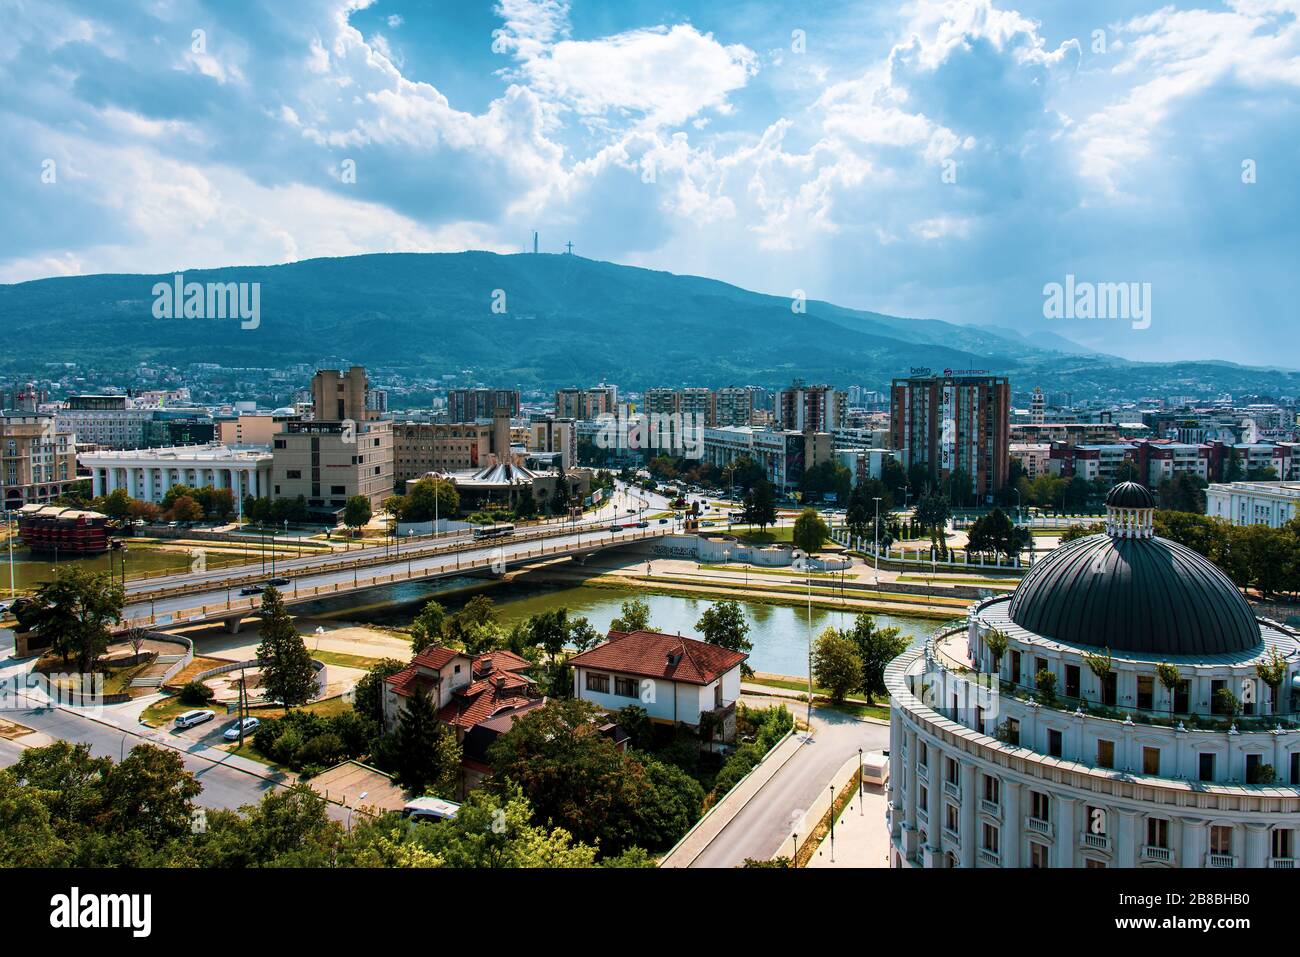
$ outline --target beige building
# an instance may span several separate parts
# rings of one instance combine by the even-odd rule
[[[598,415],[615,412],[615,399],[613,391],[608,388],[582,389],[571,388],[558,390],[555,395],[555,418],[568,418],[582,420],[595,419]]]
[[[275,436],[282,431],[285,422],[297,416],[289,410],[275,413],[241,413],[236,418],[217,420],[217,441],[226,446],[272,445]]]
[[[545,420],[531,422],[527,450],[537,453],[561,453],[560,466],[566,472],[576,464],[577,454],[577,439],[576,422],[568,419],[545,419]]]
[[[346,374],[333,370],[318,370],[311,383],[315,419],[311,421],[285,421],[283,429],[273,437],[272,497],[277,498],[305,498],[309,509],[322,517],[342,510],[348,498],[360,494],[370,499],[372,509],[378,510],[394,488],[394,425],[368,406],[369,384],[363,367],[353,366]]]
[[[0,416],[0,500],[6,510],[15,510],[26,504],[48,502],[67,491],[76,480],[75,435],[71,432],[58,430],[54,416],[28,413],[6,413]]]
[[[408,480],[420,477],[431,471],[442,471],[476,469],[487,463],[492,447],[492,425],[485,423],[455,423],[401,422],[393,426],[395,484],[402,489]]]

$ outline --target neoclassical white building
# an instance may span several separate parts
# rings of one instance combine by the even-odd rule
[[[232,447],[218,444],[130,450],[85,452],[78,455],[80,465],[91,471],[94,496],[104,495],[124,487],[133,498],[159,503],[172,485],[199,487],[229,488],[238,503],[244,496],[265,497],[270,495],[273,454],[270,450],[258,447]]]
[[[892,704],[891,764],[887,811],[893,867],[1296,867],[1300,820],[1300,634],[1255,616],[1232,582],[1201,555],[1152,534],[1154,502],[1145,487],[1124,482],[1108,497],[1108,531],[1065,544],[1029,571],[1013,595],[981,601],[964,621],[940,628],[926,646],[898,657],[885,671]]]

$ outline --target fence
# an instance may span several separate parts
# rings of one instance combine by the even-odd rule
[[[1009,571],[1025,569],[1033,565],[1038,558],[1032,548],[1023,555],[1010,557],[995,553],[991,556],[977,552],[973,557],[966,549],[950,547],[947,551],[948,558],[941,558],[936,548],[931,544],[913,546],[895,543],[880,550],[880,561],[927,567],[959,568],[965,570],[998,570]],[[843,527],[832,529],[832,540],[851,550],[859,551],[871,558],[875,557],[875,543],[872,538],[851,536]]]

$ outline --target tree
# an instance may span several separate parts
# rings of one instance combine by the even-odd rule
[[[729,599],[714,604],[704,611],[695,626],[705,641],[732,651],[748,654],[752,651],[752,644],[747,637],[750,630],[750,626],[739,604]],[[752,670],[746,662],[742,667],[743,673],[753,675]]]
[[[1168,694],[1170,699],[1170,711],[1174,712],[1174,694],[1182,679],[1178,667],[1171,663],[1161,662],[1156,665],[1157,678]]]
[[[130,517],[133,500],[125,488],[118,488],[103,498],[99,510],[109,518],[119,522]]]
[[[878,628],[871,614],[863,613],[856,616],[853,628],[847,633],[856,646],[856,652],[862,663],[859,689],[866,697],[868,704],[873,704],[875,695],[887,695],[887,690],[884,683],[884,671],[887,665],[907,649],[910,640],[896,627]]]
[[[438,720],[432,700],[428,694],[417,689],[408,699],[401,713],[396,734],[396,779],[401,786],[418,796],[429,792],[441,797],[454,797],[457,792],[462,757],[461,748],[453,731]]]
[[[57,570],[54,579],[39,586],[23,616],[24,625],[37,633],[40,645],[47,645],[66,662],[75,657],[79,672],[89,673],[109,643],[109,624],[120,621],[125,598],[125,590],[107,573],[91,573],[78,566],[65,566]]]
[[[1163,480],[1157,488],[1157,497],[1160,508],[1174,511],[1204,514],[1206,506],[1206,490],[1208,483],[1199,477],[1187,472],[1179,472],[1170,478]]]
[[[1276,715],[1280,712],[1281,699],[1280,694],[1281,685],[1285,679],[1287,671],[1287,664],[1275,647],[1271,648],[1267,660],[1257,663],[1256,668],[1257,674],[1260,679],[1270,690],[1272,712]]]
[[[402,521],[410,523],[433,521],[436,515],[439,519],[456,515],[460,505],[460,497],[454,483],[449,480],[433,477],[426,477],[418,481],[409,489],[399,516]]]
[[[1035,673],[1035,687],[1045,702],[1052,703],[1055,699],[1055,691],[1057,683],[1056,673],[1047,668],[1042,668]]]
[[[973,494],[974,480],[970,473],[959,466],[951,470],[943,484],[943,490],[952,503],[959,508],[971,504]]]
[[[793,544],[809,554],[819,551],[830,536],[830,530],[817,511],[811,508],[805,508],[796,519],[792,535]]]
[[[371,719],[382,725],[383,717],[382,702],[383,698],[384,680],[404,669],[407,664],[397,659],[385,658],[374,664],[353,688],[353,707],[354,711]]]
[[[430,600],[423,607],[412,623],[411,630],[413,651],[417,654],[432,645],[440,643],[443,639],[449,617],[442,605],[435,600]]]
[[[203,789],[185,768],[181,755],[177,751],[148,744],[140,744],[131,749],[126,758],[108,771],[103,783],[104,808],[95,825],[111,831],[137,831],[154,844],[190,833],[194,799]]]
[[[1000,663],[1005,653],[1009,643],[1008,635],[997,629],[990,629],[983,637],[984,644],[993,658],[993,669],[995,673],[1000,672]]]
[[[650,623],[651,610],[647,602],[639,598],[625,599],[621,605],[621,614],[610,623],[610,630],[619,632],[652,631],[653,627]]]
[[[1107,678],[1113,671],[1113,662],[1110,649],[1106,647],[1103,654],[1084,652],[1083,657],[1088,668],[1098,680],[1099,685],[1104,686]],[[1104,700],[1104,695],[1099,695],[1099,702]]]
[[[759,526],[761,530],[765,530],[767,526],[775,523],[776,517],[775,492],[770,482],[765,478],[761,478],[746,492],[742,502],[742,519],[746,524]]]
[[[855,643],[838,629],[827,627],[818,638],[813,649],[813,676],[818,686],[825,688],[829,691],[832,703],[841,704],[850,693],[858,689],[862,683],[863,663],[857,652]]]
[[[968,532],[968,551],[999,554],[1012,557],[1016,555],[1029,543],[1030,533],[1028,529],[1016,526],[1000,508],[994,508],[991,512],[978,518],[971,526]]]
[[[316,673],[308,650],[285,608],[279,590],[268,586],[262,597],[261,615],[263,620],[260,631],[261,641],[256,651],[260,672],[261,684],[269,700],[281,702],[286,709],[306,703],[315,697],[318,689]]]
[[[442,629],[444,637],[448,642],[460,645],[472,654],[490,649],[501,635],[497,623],[494,601],[485,595],[476,595],[455,613],[448,617]]]
[[[176,498],[168,512],[171,520],[181,523],[193,523],[202,520],[204,516],[203,510],[195,499],[188,496],[183,495]]]
[[[369,496],[359,494],[349,497],[346,501],[343,516],[343,523],[349,530],[351,534],[355,535],[356,530],[367,524],[372,516],[372,511]]]

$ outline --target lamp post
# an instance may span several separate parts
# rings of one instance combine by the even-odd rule
[[[15,577],[13,553],[13,531],[11,527],[11,511],[5,510],[6,529],[8,544],[10,579],[10,595],[12,601],[16,596]]]
[[[874,497],[875,507],[875,522],[873,530],[874,536],[874,547],[873,549],[875,570],[878,577],[879,565],[879,557],[878,553],[879,547],[879,508],[881,497]]]
[[[829,788],[831,804],[830,809],[830,861],[834,864],[834,849],[835,799],[835,791],[833,783]]]
[[[859,760],[859,801],[860,817],[863,813],[864,781],[863,779],[863,748],[858,748]]]

